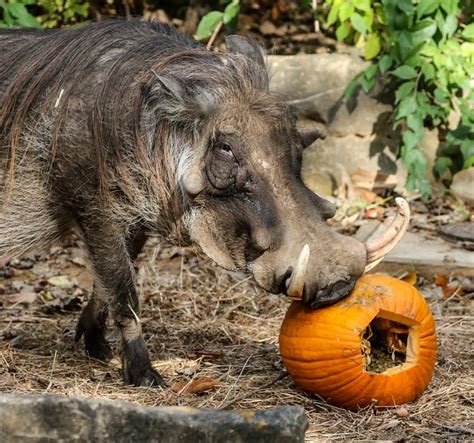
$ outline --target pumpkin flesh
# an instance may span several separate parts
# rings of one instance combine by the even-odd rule
[[[282,326],[280,336],[280,350],[285,366],[297,385],[306,391],[317,394],[335,404],[353,409],[375,403],[380,406],[398,405],[414,400],[427,386],[431,378],[436,357],[436,340],[434,322],[428,306],[417,290],[407,283],[382,275],[366,275],[360,279],[351,295],[333,306],[314,311],[307,310],[298,301],[291,305]],[[379,372],[370,371],[367,366],[366,340],[363,336],[370,324],[388,325],[399,334],[398,339],[406,333],[406,346],[402,362]]]

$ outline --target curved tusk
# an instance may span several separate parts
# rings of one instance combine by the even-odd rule
[[[408,228],[410,219],[410,209],[406,200],[398,197],[395,201],[397,205],[397,213],[389,226],[382,235],[374,239],[370,239],[366,242],[367,258],[367,264],[363,272],[367,272],[373,268],[398,244]]]
[[[287,291],[287,295],[292,298],[299,300],[302,299],[305,281],[305,276],[309,259],[310,253],[310,248],[308,244],[305,244],[301,251],[299,256],[295,267],[290,278],[286,282]]]

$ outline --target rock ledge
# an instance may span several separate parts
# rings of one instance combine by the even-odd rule
[[[307,424],[303,409],[296,406],[285,406],[264,410],[228,411],[179,407],[145,407],[122,401],[114,401],[44,395],[1,395],[0,400],[0,441],[4,443],[19,442],[57,442],[72,441],[117,442],[158,442],[163,443],[186,442],[303,442]]]

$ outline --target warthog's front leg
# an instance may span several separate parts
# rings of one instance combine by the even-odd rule
[[[140,305],[134,283],[134,277],[133,260],[140,251],[146,238],[142,233],[135,233],[126,237],[118,226],[108,223],[104,227],[101,221],[88,221],[81,224],[96,280],[96,287],[101,287],[102,302],[108,305],[110,313],[121,335],[122,347],[121,351],[122,355],[123,374],[125,383],[138,386],[160,385],[164,383],[160,375],[152,368],[148,352],[141,333],[140,312]],[[95,321],[94,326],[99,326],[100,320],[97,309],[92,316]],[[80,320],[79,328],[84,315],[89,318],[88,310],[90,303],[93,307],[95,302],[91,300]]]
[[[106,295],[100,286],[94,284],[94,289],[90,299],[87,305],[83,310],[80,317],[76,330],[75,340],[78,342],[83,335],[86,353],[92,357],[104,361],[112,359],[112,351],[105,337],[107,324],[108,310]]]

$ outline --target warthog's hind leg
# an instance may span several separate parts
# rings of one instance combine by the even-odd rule
[[[104,226],[102,218],[98,220],[93,217],[88,217],[80,224],[88,250],[97,283],[96,287],[100,287],[104,292],[103,297],[97,297],[105,302],[120,333],[122,345],[121,349],[124,380],[126,384],[138,386],[162,385],[164,382],[160,375],[152,367],[148,352],[141,332],[140,313],[140,305],[134,284],[134,276],[133,261],[141,250],[147,237],[140,231],[124,234],[122,228],[111,223]],[[96,310],[94,298],[87,306],[81,316],[78,328],[78,334],[82,324],[86,326],[84,333],[86,337],[86,329],[101,342],[106,344],[103,333],[105,328],[105,319],[96,313],[105,311]],[[104,347],[97,343],[92,346],[93,352],[103,351]],[[86,341],[86,350],[90,351]]]
[[[86,353],[92,357],[104,361],[109,361],[112,357],[112,351],[105,337],[107,325],[108,308],[104,299],[104,295],[100,293],[99,288],[94,285],[94,291],[87,305],[82,312],[76,330],[75,340],[79,341],[84,334],[84,340]]]

